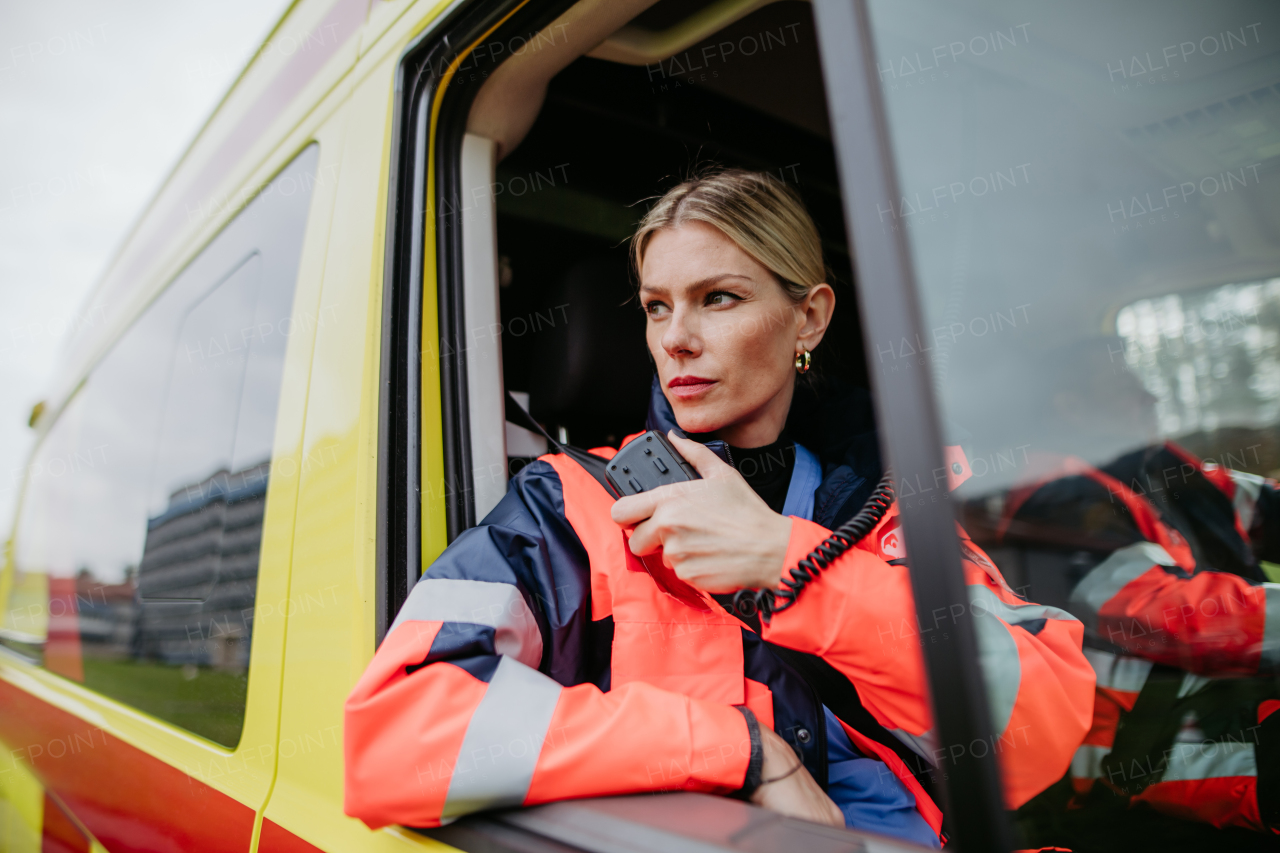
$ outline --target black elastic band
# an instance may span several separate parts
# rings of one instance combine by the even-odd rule
[[[746,800],[762,785],[763,753],[763,747],[758,720],[752,711],[744,706],[732,706],[742,713],[746,721],[750,740],[750,757],[743,785],[734,795],[738,798]]]
[[[788,771],[780,775],[770,779],[764,779],[760,782],[761,786],[784,780],[799,771],[804,765],[803,760],[798,758],[796,764]]]

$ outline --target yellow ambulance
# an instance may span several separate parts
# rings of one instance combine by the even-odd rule
[[[883,449],[895,467],[921,622],[963,600],[956,519],[992,554],[1013,586],[1047,604],[1061,585],[1022,549],[1001,547],[1003,513],[1036,451],[1048,451],[1093,402],[1058,415],[1044,388],[1073,344],[1107,339],[1112,369],[1133,371],[1155,403],[1157,432],[1224,464],[1265,475],[1280,468],[1280,193],[1280,9],[1265,3],[1140,3],[1122,14],[1105,3],[899,0],[296,0],[268,37],[138,220],[93,292],[32,425],[39,443],[20,477],[0,583],[0,849],[69,851],[624,850],[907,849],[893,842],[779,819],[739,802],[687,795],[564,804],[466,820],[440,830],[372,829],[343,814],[343,703],[424,566],[498,503],[513,472],[548,450],[546,438],[506,421],[507,392],[560,440],[584,447],[614,443],[643,424],[650,373],[624,245],[648,198],[709,162],[760,169],[797,188],[819,225],[842,306],[819,368],[873,390]],[[980,651],[970,623],[958,619],[946,637],[919,638],[933,681],[940,744],[932,759],[947,793],[948,832],[967,850],[1023,844],[1003,809],[987,711]],[[949,444],[964,443],[973,477],[954,494],[936,486]],[[1094,463],[1133,443],[1122,428]]]

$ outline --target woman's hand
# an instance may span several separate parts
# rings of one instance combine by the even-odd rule
[[[766,782],[785,775],[801,761],[784,739],[767,727],[761,726],[760,732],[763,751],[762,778],[766,781],[750,797],[751,802],[781,814],[832,826],[845,827],[844,814],[821,788],[803,766],[775,782]]]
[[[771,510],[738,473],[705,447],[694,441],[677,437],[673,431],[668,437],[683,457],[693,465],[703,479],[664,486],[648,492],[621,498],[611,508],[612,519],[621,526],[635,526],[630,538],[631,552],[642,557],[662,549],[664,562],[671,567],[679,578],[704,592],[726,593],[745,588],[773,588],[779,585],[791,530],[791,520]]]

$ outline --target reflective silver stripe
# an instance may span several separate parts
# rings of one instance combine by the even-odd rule
[[[1172,566],[1178,565],[1160,545],[1149,542],[1139,542],[1117,550],[1085,576],[1072,592],[1069,604],[1072,613],[1079,617],[1087,629],[1096,634],[1098,629],[1098,615],[1102,607],[1126,585],[1157,565]]]
[[[974,584],[968,586],[969,598],[975,610],[985,610],[1010,624],[1041,619],[1049,619],[1076,622],[1076,617],[1064,610],[1055,607],[1030,603],[1011,604],[1002,600],[988,587]]]
[[[1209,741],[1196,743],[1174,743],[1166,753],[1167,763],[1161,781],[1166,782],[1228,777],[1245,777],[1257,775],[1257,769],[1254,745],[1250,743]]]
[[[1096,779],[1102,776],[1102,764],[1111,751],[1110,747],[1085,744],[1078,747],[1072,759],[1070,773],[1073,778],[1084,779]]]
[[[1183,678],[1177,694],[1177,698],[1181,699],[1196,693],[1203,689],[1212,682],[1211,678],[1190,673],[1186,673]]]
[[[931,729],[919,735],[913,735],[901,729],[893,729],[889,732],[914,752],[927,760],[930,764],[937,766],[937,757],[935,753],[938,748],[938,740],[936,729]]]
[[[1139,693],[1145,684],[1153,665],[1151,661],[1133,657],[1117,655],[1111,653],[1090,648],[1086,648],[1082,651],[1096,673],[1098,687],[1133,693]]]
[[[1261,654],[1260,669],[1272,671],[1280,668],[1280,584],[1270,583],[1265,583],[1261,585],[1265,592],[1266,601],[1265,608],[1265,619]]]
[[[512,584],[459,579],[426,578],[416,584],[389,630],[388,635],[405,621],[434,621],[464,623],[486,626],[495,629],[495,647],[498,654],[510,656],[531,667],[539,666],[543,648],[541,635],[534,617],[519,590]]]
[[[1256,504],[1265,480],[1260,476],[1228,468],[1229,474],[1235,485],[1235,490],[1233,500],[1234,509],[1243,529],[1247,533],[1252,525],[1256,509]]]
[[[451,819],[483,809],[520,806],[526,797],[538,759],[563,688],[551,678],[504,655],[500,660],[481,702],[472,715],[453,772],[441,817]]]
[[[980,660],[987,690],[994,731],[998,736],[1006,730],[1020,689],[1021,665],[1016,642],[1008,627],[996,616],[986,599],[995,596],[982,586],[969,585],[968,589],[971,602],[976,606],[971,606],[978,643]]]

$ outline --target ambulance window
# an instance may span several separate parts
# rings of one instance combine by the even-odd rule
[[[1044,712],[1002,749],[1028,749],[1071,731],[1074,756],[1053,767],[1044,792],[1017,792],[1019,847],[1087,849],[1262,849],[1280,814],[1280,723],[1276,687],[1280,528],[1274,478],[1280,470],[1280,9],[1265,2],[1058,3],[868,0],[878,88],[887,114],[899,193],[866,213],[869,234],[906,243],[914,266],[923,321],[920,337],[874,340],[872,370],[886,387],[927,365],[949,443],[963,447],[969,476],[952,500],[963,526],[1021,595],[1075,615],[1098,684],[1093,704]],[[1011,629],[1048,643],[1056,626],[1042,621]],[[984,646],[989,684],[1004,662]],[[932,497],[917,492],[899,495],[905,511]],[[1012,712],[991,692],[992,711]]]
[[[293,296],[318,149],[313,145],[263,190],[139,317],[90,374],[45,437],[30,465],[16,536],[13,580],[0,637],[7,646],[34,657],[50,670],[222,745],[233,746],[239,741],[245,710],[257,574],[285,347],[293,328]]]
[[[627,241],[651,199],[701,168],[711,164],[765,171],[798,191],[817,222],[841,307],[823,345],[822,371],[827,378],[862,387],[867,385],[853,284],[810,3],[792,1],[770,3],[675,54],[647,63],[604,60],[608,47],[576,60],[551,80],[544,105],[527,137],[496,166],[497,237],[500,265],[503,376],[509,388],[527,393],[533,416],[580,447],[617,444],[626,435],[643,429],[653,369],[644,340],[644,318],[634,298],[636,283],[629,267]],[[688,5],[668,2],[654,5],[631,24],[637,28],[661,30],[690,16]],[[520,445],[512,444],[508,453],[521,457]]]

